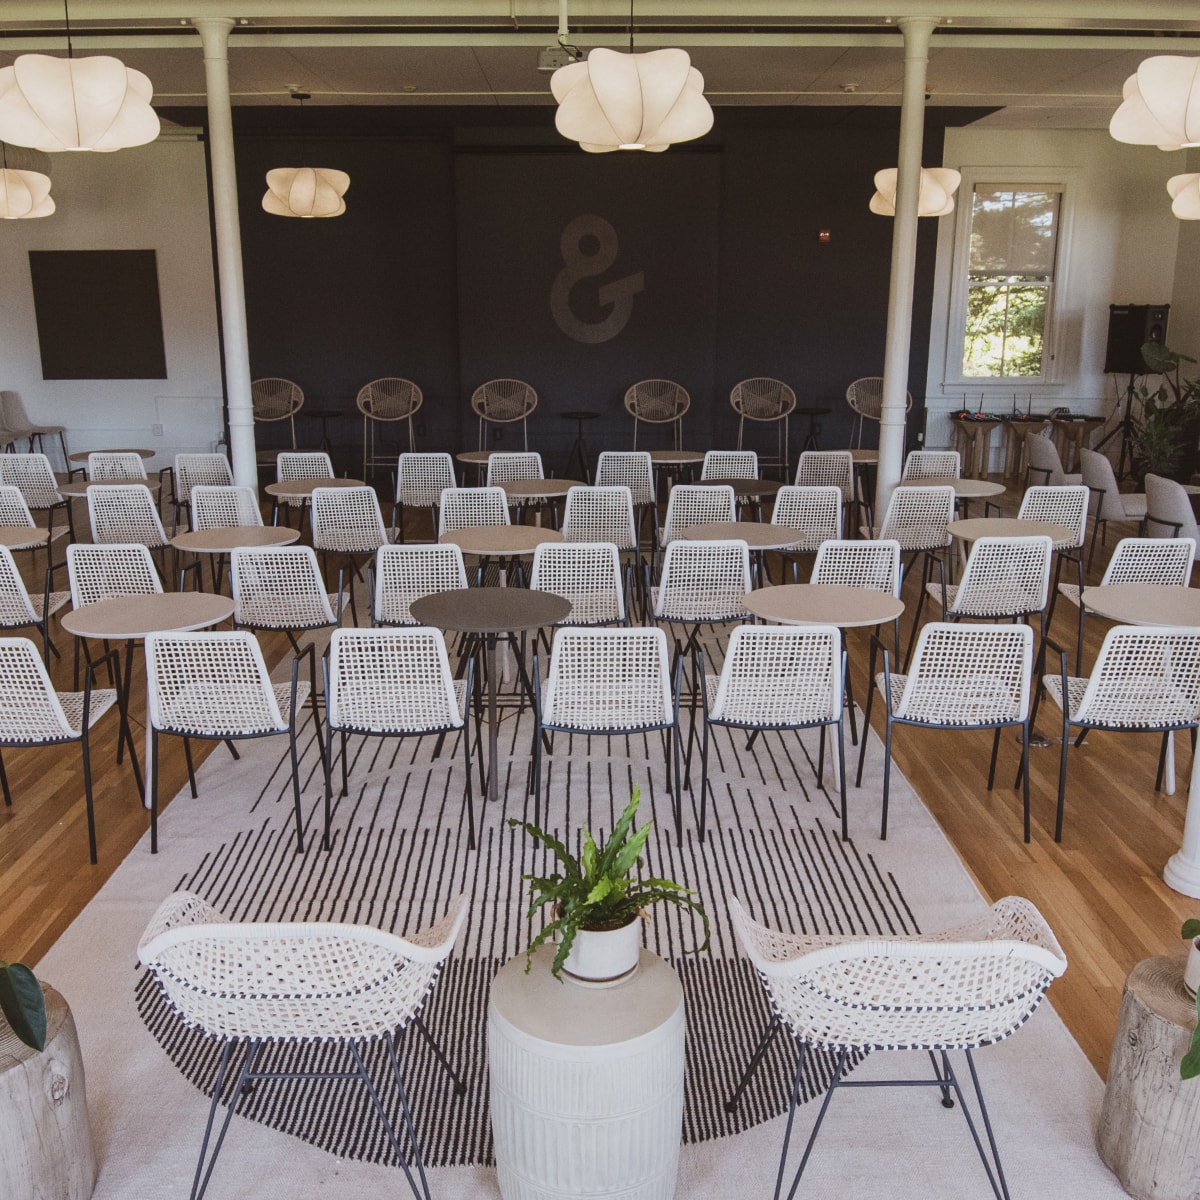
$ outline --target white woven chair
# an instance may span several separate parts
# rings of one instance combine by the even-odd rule
[[[522,380],[502,378],[489,381],[476,388],[471,397],[470,403],[479,420],[478,451],[487,449],[486,426],[499,425],[521,422],[522,426],[523,450],[528,450],[527,421],[529,415],[537,408],[538,396],[532,386]]]
[[[456,487],[453,461],[449,453],[408,452],[399,454],[395,498],[391,523],[396,532],[396,541],[404,541],[403,507],[425,508],[431,511],[431,530],[437,530],[437,514],[443,490]]]
[[[805,451],[800,454],[794,482],[795,486],[835,486],[840,489],[844,505],[852,503],[854,496],[854,480],[853,457],[848,451]]]
[[[8,631],[32,627],[41,633],[43,661],[49,666],[51,652],[57,653],[49,636],[49,618],[66,605],[70,598],[70,591],[51,591],[52,573],[50,569],[46,570],[44,591],[32,596],[27,590],[12,553],[7,547],[0,546],[0,629]]]
[[[159,737],[166,734],[183,738],[192,798],[199,796],[189,741],[194,738],[225,741],[232,748],[232,741],[278,735],[289,736],[297,852],[304,851],[303,817],[296,736],[300,708],[315,692],[315,656],[312,645],[307,648],[310,676],[308,683],[299,679],[300,658],[293,658],[290,683],[272,684],[257,638],[249,630],[148,634],[145,640],[147,683],[147,709],[150,740],[151,852],[158,853],[158,789]],[[314,703],[313,719],[319,745],[320,731]]]
[[[1200,532],[1188,495],[1178,482],[1152,474],[1147,474],[1144,481],[1147,499],[1147,510],[1144,529],[1147,534],[1154,536],[1166,536],[1189,539],[1200,550]]]
[[[76,607],[117,597],[156,594],[164,590],[149,550],[141,543],[115,544],[102,544],[73,543],[66,548],[69,583],[72,606]]]
[[[464,680],[452,679],[443,632],[431,627],[417,626],[403,629],[338,629],[332,634],[328,653],[324,661],[326,718],[324,848],[330,849],[332,793],[333,734],[340,734],[342,774],[340,795],[348,794],[347,736],[418,737],[462,731],[469,849],[475,847],[475,822],[471,768],[471,742],[466,717],[473,684],[473,661],[468,660]],[[481,794],[484,788],[479,711],[475,716],[475,743],[479,764]]]
[[[599,487],[622,486],[629,488],[635,511],[638,550],[641,554],[642,532],[647,516],[653,512],[655,525],[657,521],[657,497],[652,460],[648,451],[601,451],[598,458],[594,484]]]
[[[396,545],[380,546],[370,576],[370,590],[373,597],[372,623],[376,626],[413,626],[420,624],[411,616],[410,603],[420,597],[440,592],[467,588],[468,584],[462,552],[457,545]]]
[[[537,452],[520,451],[516,452],[493,452],[487,460],[485,480],[487,487],[499,487],[502,483],[545,478],[541,455]],[[521,523],[524,509],[527,505],[538,510],[545,506],[543,500],[535,499],[531,501],[509,501],[515,511],[517,524]]]
[[[721,726],[749,731],[748,750],[760,732],[822,728],[820,754],[817,770],[818,781],[824,778],[825,727],[837,727],[837,772],[843,841],[848,838],[847,822],[843,717],[843,688],[845,662],[840,631],[835,626],[815,625],[805,626],[743,626],[733,630],[719,675],[705,674],[703,652],[698,652],[697,675],[704,683],[701,785],[698,827],[699,841],[704,841],[707,798],[710,726]]]
[[[289,380],[276,377],[265,377],[251,381],[251,396],[253,419],[256,423],[270,423],[285,420],[289,422],[291,448],[295,449],[297,445],[294,416],[304,404],[304,394],[300,386]],[[269,462],[274,456],[274,451],[265,451],[260,454]]]
[[[780,552],[791,560],[793,581],[797,581],[797,555],[816,553],[824,541],[842,537],[843,502],[841,489],[835,485],[812,486],[788,485],[780,488],[775,499],[770,525],[796,529],[800,534],[796,541]]]
[[[168,1000],[186,1024],[222,1041],[222,1051],[192,1190],[192,1200],[199,1200],[208,1184],[230,1121],[255,1080],[288,1077],[288,1072],[254,1070],[264,1043],[341,1045],[353,1060],[352,1072],[296,1073],[297,1078],[361,1079],[414,1196],[428,1200],[429,1191],[419,1143],[397,1061],[395,1038],[407,1023],[414,1024],[452,1078],[458,1095],[466,1090],[431,1037],[419,1013],[457,939],[466,914],[465,897],[459,897],[437,924],[408,938],[366,926],[331,923],[232,922],[194,893],[179,891],[168,897],[154,914],[138,945],[139,961],[155,974]],[[366,1067],[360,1043],[382,1041],[400,1099],[400,1121],[392,1122]],[[208,1146],[222,1094],[233,1097],[209,1157]],[[245,1041],[246,1056],[231,1089],[233,1048]]]
[[[383,453],[382,429],[380,428],[377,448],[377,425],[408,421],[408,451],[415,451],[415,443],[413,417],[423,404],[423,394],[420,388],[409,380],[396,377],[384,377],[369,382],[360,389],[356,397],[356,406],[363,415],[363,465],[364,479],[368,478],[367,472],[377,466],[390,464],[392,457]]]
[[[1187,587],[1190,579],[1196,548],[1195,543],[1186,538],[1124,538],[1117,544],[1101,581],[1101,585],[1132,583],[1142,583],[1168,587]],[[1086,603],[1086,589],[1082,594],[1077,584],[1060,583],[1057,589],[1060,595],[1079,608],[1079,627],[1075,668],[1078,674],[1082,661],[1085,617],[1090,613]]]
[[[233,550],[230,559],[231,588],[235,607],[233,619],[236,628],[285,632],[294,651],[300,653],[297,633],[336,627],[341,622],[343,588],[340,576],[337,594],[328,594],[313,550],[305,545]]]
[[[1094,558],[1097,534],[1101,534],[1101,540],[1105,545],[1108,521],[1130,521],[1140,524],[1147,515],[1147,495],[1120,492],[1111,461],[1103,453],[1080,447],[1080,461],[1083,483],[1091,493],[1090,514],[1093,519],[1093,530],[1088,559],[1089,568]]]
[[[544,590],[564,597],[571,602],[571,613],[561,624],[592,626],[599,625],[628,624],[628,570],[623,575],[617,546],[608,542],[544,542],[535,549],[529,585],[531,590]]]
[[[700,480],[751,479],[758,479],[758,457],[755,451],[707,450],[704,455]]]
[[[699,524],[731,522],[736,519],[735,495],[731,485],[718,485],[680,484],[671,489],[663,526],[657,531],[658,539],[651,574],[656,575],[658,553],[680,537],[686,528]]]
[[[193,487],[190,494],[191,522],[194,531],[243,526],[263,526],[263,518],[253,487],[230,485],[200,485]]]
[[[1047,627],[1052,622],[1064,560],[1074,561],[1077,569],[1077,585],[1082,588],[1084,579],[1083,548],[1085,540],[1088,509],[1088,489],[1082,485],[1036,486],[1027,487],[1018,512],[1019,519],[1050,522],[1071,529],[1071,536],[1053,543],[1055,558],[1054,587],[1046,620]]]
[[[951,729],[995,729],[987,786],[992,791],[1002,728],[1021,726],[1021,773],[1017,782],[1023,786],[1025,843],[1030,840],[1030,810],[1028,768],[1033,631],[1026,625],[962,625],[931,621],[920,630],[910,673],[893,675],[887,649],[873,636],[871,670],[874,675],[876,649],[883,651],[883,671],[874,678],[884,701],[886,723],[881,838],[886,838],[894,724]],[[868,737],[862,737],[856,782],[860,787]],[[863,727],[869,728],[874,689],[870,689]]]
[[[511,523],[506,494],[501,487],[447,488],[442,494],[439,509],[438,537],[461,529],[486,525],[506,525]]]
[[[683,418],[689,409],[691,401],[688,392],[680,384],[664,379],[646,379],[636,383],[627,390],[624,397],[624,407],[634,419],[633,448],[636,450],[639,423],[671,426],[672,449],[679,450],[683,448],[682,432]]]
[[[699,628],[703,625],[745,621],[751,617],[744,602],[751,587],[749,549],[743,540],[697,541],[679,539],[666,546],[660,584],[650,590],[651,617],[654,623],[677,623],[690,627],[691,631],[685,643],[676,642],[676,654],[686,656],[698,647]]]
[[[30,451],[44,452],[44,437],[49,436],[58,436],[64,464],[69,464],[69,460],[64,425],[38,424],[31,421],[17,392],[3,389],[0,393],[0,426],[15,438],[28,440]]]
[[[661,629],[636,628],[562,628],[555,631],[544,689],[539,684],[539,661],[534,657],[533,689],[535,716],[533,759],[534,824],[541,823],[542,752],[552,753],[553,744],[544,735],[558,730],[573,735],[616,737],[662,731],[667,741],[665,757],[668,789],[672,792],[673,814],[677,840],[682,840],[679,731],[677,694],[682,663],[677,664],[673,689],[666,637]]]
[[[1049,642],[1060,657],[1060,674],[1045,673],[1042,682],[1046,692],[1063,712],[1063,722],[1055,837],[1060,842],[1062,833],[1068,749],[1072,727],[1080,729],[1077,745],[1090,730],[1100,729],[1121,732],[1163,732],[1156,791],[1162,786],[1168,742],[1174,729],[1196,729],[1200,723],[1200,628],[1165,628],[1118,626],[1108,630],[1090,678],[1068,677],[1065,651]]]
[[[776,424],[776,444],[774,453],[762,458],[762,465],[780,468],[782,478],[786,480],[790,471],[789,454],[789,416],[796,409],[797,400],[794,390],[784,382],[770,377],[753,377],[736,383],[730,392],[730,405],[739,417],[737,450],[743,449],[745,421]]]
[[[144,480],[148,478],[142,457],[134,452],[107,452],[90,452],[87,459],[87,477],[90,482],[127,482],[140,479]]]
[[[342,488],[317,488],[313,489],[311,514],[313,547],[319,554],[328,574],[328,555],[341,555],[339,577],[344,571],[350,578],[349,598],[353,623],[358,624],[358,620],[353,580],[359,573],[359,560],[364,556],[374,556],[379,548],[392,542],[389,532],[384,524],[376,492],[369,486]]]
[[[53,539],[55,514],[60,509],[65,509],[70,520],[70,502],[58,492],[56,478],[46,455],[41,453],[14,454],[0,454],[0,484],[15,486],[19,488],[27,506],[32,513],[46,512],[47,524]]]
[[[165,551],[170,543],[160,519],[154,499],[146,484],[101,484],[88,488],[87,501],[93,543],[101,544],[142,544],[152,551],[158,551],[165,568]]]
[[[564,542],[610,542],[620,551],[637,550],[637,537],[633,498],[629,486],[614,486],[575,486],[568,489],[565,505],[562,532]]]
[[[176,454],[174,462],[173,533],[177,530],[181,511],[190,508],[193,489],[198,486],[233,486],[232,473],[228,459],[221,453]]]
[[[322,451],[293,451],[280,451],[276,456],[276,483],[336,478],[329,453]],[[300,496],[275,497],[272,514],[272,525],[278,522],[278,512],[281,502],[289,507],[307,507],[310,503],[309,497]]]
[[[773,930],[751,919],[736,896],[730,900],[731,921],[767,992],[773,1016],[726,1110],[733,1111],[774,1036],[783,1026],[800,1044],[775,1192],[776,1200],[783,1192],[790,1140],[806,1069],[808,1048],[837,1051],[837,1065],[787,1195],[794,1196],[835,1089],[846,1087],[923,1085],[940,1088],[943,1106],[953,1107],[952,1093],[966,1119],[996,1200],[1006,1200],[1009,1194],[972,1053],[974,1049],[996,1043],[1015,1033],[1036,1010],[1051,982],[1065,971],[1067,961],[1051,930],[1029,900],[1010,896],[996,902],[986,914],[941,933],[886,937],[836,934],[799,935]],[[880,1050],[927,1050],[933,1067],[933,1078],[859,1082],[843,1078],[852,1054]],[[948,1054],[953,1050],[964,1051],[991,1156],[977,1130]]]
[[[905,459],[902,478],[906,481],[930,479],[958,479],[961,475],[961,457],[958,451],[914,450],[909,453]]]
[[[852,382],[848,387],[846,393],[846,401],[851,410],[855,414],[852,428],[851,445],[860,448],[864,421],[869,420],[879,423],[881,417],[884,377],[863,377]],[[906,393],[905,413],[912,410],[912,394]]]
[[[1079,484],[1083,478],[1078,474],[1066,475],[1056,447],[1049,435],[1050,427],[1047,425],[1045,433],[1026,433],[1025,438],[1027,469],[1026,473],[1027,483],[1043,486],[1066,486]]]
[[[0,525],[8,527],[25,527],[31,531],[36,528],[36,524],[21,491],[16,485],[0,484]],[[32,562],[37,550],[43,543],[33,536],[31,532],[27,545],[23,547],[13,544],[17,549],[29,549]],[[48,571],[60,568],[63,563],[53,564],[49,537],[45,544],[47,555]],[[60,530],[59,535],[65,534],[67,530]]]

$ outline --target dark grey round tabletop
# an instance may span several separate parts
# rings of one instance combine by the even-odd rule
[[[445,630],[486,634],[517,632],[553,624],[566,618],[571,612],[571,601],[557,594],[514,587],[477,587],[439,592],[413,600],[409,610],[416,621]]]

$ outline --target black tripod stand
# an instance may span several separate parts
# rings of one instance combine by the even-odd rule
[[[1132,405],[1135,395],[1135,381],[1137,375],[1130,373],[1124,395],[1124,412],[1120,422],[1109,431],[1094,449],[1101,453],[1107,444],[1119,435],[1121,439],[1121,445],[1116,477],[1119,481],[1125,476],[1127,459],[1129,471],[1132,471],[1135,434],[1132,413]],[[1122,399],[1118,398],[1117,407],[1120,408]]]

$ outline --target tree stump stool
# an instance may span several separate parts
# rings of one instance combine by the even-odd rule
[[[66,1001],[55,989],[43,985],[47,1011],[47,1036],[45,1050],[40,1054],[21,1043],[0,1017],[0,1196],[5,1200],[90,1200],[97,1174],[87,1110],[83,1066],[75,1024]]]
[[[1193,1200],[1200,1195],[1200,1079],[1180,1080],[1179,1064],[1187,1050],[1196,1020],[1196,1004],[1183,987],[1185,957],[1157,957],[1144,960],[1134,967],[1125,984],[1118,1028],[1114,1041],[1097,1135],[1100,1156],[1135,1200]]]

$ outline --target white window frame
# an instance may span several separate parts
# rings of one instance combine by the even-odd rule
[[[1025,391],[1063,382],[1062,357],[1059,344],[1068,285],[1075,188],[1077,171],[1060,167],[961,167],[962,182],[956,195],[956,222],[942,387],[949,392]],[[1043,345],[1043,372],[1038,376],[967,377],[962,370],[966,329],[969,268],[970,232],[975,188],[980,185],[997,188],[1040,189],[1060,192],[1054,275],[1050,285]]]

